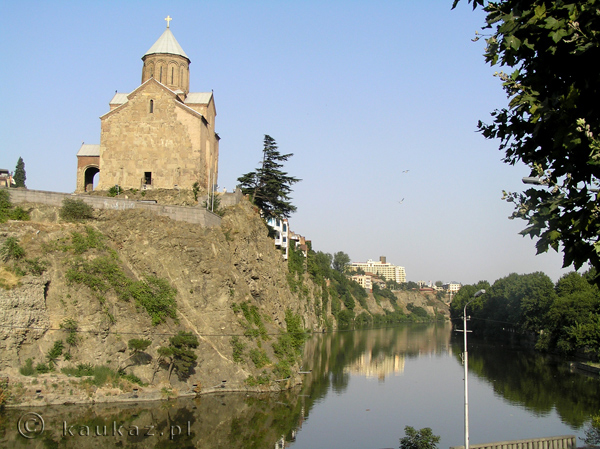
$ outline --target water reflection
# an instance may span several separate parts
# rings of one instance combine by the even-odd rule
[[[227,394],[206,396],[193,400],[173,400],[162,402],[143,403],[122,405],[68,406],[20,410],[10,409],[2,413],[0,421],[0,447],[17,447],[22,444],[32,448],[112,448],[116,447],[139,448],[240,448],[256,448],[275,447],[276,442],[292,438],[292,432],[301,420],[301,406],[297,400],[299,391],[295,390],[275,395],[255,395]],[[17,426],[21,417],[33,413],[39,414],[44,421],[45,429],[41,435],[28,434],[32,439],[27,439],[19,434]],[[21,420],[21,430],[34,429],[33,421],[29,425]]]
[[[387,375],[401,373],[404,369],[405,359],[427,354],[447,352],[450,346],[451,328],[446,322],[436,325],[420,324],[381,329],[362,330],[316,335],[306,343],[304,355],[304,367],[312,369],[312,373],[303,391],[309,392],[313,401],[322,398],[330,388],[337,394],[345,391],[351,372],[377,377],[382,382]]]
[[[569,365],[565,360],[542,355],[533,351],[501,345],[494,345],[472,339],[469,342],[469,370],[489,383],[495,393],[510,403],[527,409],[539,416],[544,416],[555,409],[564,422],[575,428],[580,427],[589,419],[590,415],[600,412],[600,383],[597,376],[593,377],[576,372],[571,372]],[[459,361],[462,345],[456,344],[453,348],[453,352]]]
[[[353,439],[352,428],[367,422],[393,428],[383,445],[394,444],[402,434],[401,423],[418,426],[415,420],[421,415],[425,421],[420,425],[434,427],[451,444],[459,444],[462,425],[461,416],[461,338],[453,340],[450,324],[406,325],[393,328],[319,334],[307,341],[302,370],[307,372],[303,387],[277,394],[251,395],[233,393],[162,402],[112,405],[45,407],[39,409],[7,410],[0,414],[0,447],[67,448],[193,448],[283,448],[292,445],[301,447],[313,430],[306,424],[310,414],[321,416],[319,405],[343,395],[359,395],[369,389],[368,402],[357,406],[359,421],[346,420],[341,428],[330,425],[327,437],[340,442],[341,433]],[[579,429],[590,416],[600,410],[600,383],[598,379],[570,372],[566,363],[553,361],[536,353],[490,345],[470,340],[469,367],[474,379],[483,382],[507,406],[524,408],[539,416],[546,416],[556,410],[562,421]],[[18,434],[17,424],[23,413],[39,413],[45,421],[45,431],[29,441]],[[362,379],[360,389],[348,387],[352,379]],[[398,407],[390,400],[391,396],[404,398]],[[380,416],[367,408],[385,409]],[[379,390],[369,387],[369,378],[378,380],[373,383]],[[325,434],[317,435],[318,443],[324,443]],[[328,413],[335,414],[341,411],[327,407]],[[385,422],[386,417],[395,420],[395,425]],[[377,391],[382,392],[381,399],[376,398]],[[372,442],[372,436],[367,436],[367,443]]]

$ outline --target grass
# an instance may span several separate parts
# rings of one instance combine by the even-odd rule
[[[133,300],[147,312],[151,318],[153,326],[165,322],[167,318],[176,319],[176,300],[177,290],[169,284],[167,280],[151,275],[147,276],[142,280],[133,280],[128,278],[116,258],[111,255],[98,257],[90,261],[79,258],[73,261],[72,265],[67,271],[65,277],[70,284],[80,284],[84,285],[94,292],[101,303],[105,301],[104,294],[110,291],[114,291],[119,299],[126,301]]]
[[[18,276],[11,270],[7,267],[3,266],[0,269],[0,288],[7,290],[9,290],[19,286],[20,282],[19,281],[20,277]]]
[[[116,387],[120,386],[120,381],[123,380],[143,386],[147,385],[139,378],[133,374],[129,374],[123,371],[116,371],[105,365],[96,365],[80,363],[75,367],[68,367],[61,370],[62,373],[75,377],[87,377],[84,382],[99,387],[103,386],[107,384],[111,384]]]

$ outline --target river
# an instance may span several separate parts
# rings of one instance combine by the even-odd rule
[[[315,335],[306,343],[303,367],[305,381],[303,387],[278,394],[250,395],[232,393],[158,402],[121,405],[67,406],[21,410],[9,409],[0,414],[0,447],[64,448],[111,447],[145,448],[291,448],[295,449],[342,448],[370,449],[397,448],[405,426],[417,428],[429,427],[441,438],[439,449],[464,444],[464,369],[461,363],[462,336],[453,336],[449,324],[412,325],[384,329],[359,330]],[[591,415],[600,412],[600,378],[571,372],[568,364],[533,352],[480,342],[471,337],[469,344],[469,384],[470,444],[573,434],[581,438]],[[34,438],[25,439],[18,431],[19,423],[23,433]],[[40,433],[39,417],[44,421],[44,431]]]

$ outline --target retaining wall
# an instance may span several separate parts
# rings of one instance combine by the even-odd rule
[[[474,445],[469,445],[470,449],[576,449],[576,437],[572,435],[561,436],[542,438],[518,440],[506,441]],[[464,446],[454,446],[449,449],[464,449]]]
[[[160,216],[166,216],[174,220],[198,224],[205,227],[218,227],[221,223],[221,217],[201,207],[193,207],[155,204],[127,199],[72,194],[56,192],[22,189],[9,189],[12,204],[18,204],[27,202],[32,203],[38,203],[61,207],[63,198],[80,199],[91,206],[95,209],[124,210],[129,209],[141,209],[148,210]]]

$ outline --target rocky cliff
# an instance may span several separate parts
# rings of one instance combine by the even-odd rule
[[[280,336],[295,318],[308,330],[322,330],[325,317],[314,309],[321,289],[305,278],[301,296],[289,290],[287,264],[267,234],[267,229],[254,208],[246,200],[227,210],[220,228],[209,229],[157,216],[145,211],[96,211],[96,219],[80,224],[59,222],[56,208],[29,204],[33,221],[21,222],[13,221],[0,225],[0,246],[10,237],[16,238],[26,254],[22,259],[5,261],[0,273],[0,374],[10,378],[10,403],[110,402],[131,398],[148,399],[225,389],[281,389],[298,382],[298,367],[289,356],[295,339]],[[197,341],[190,370],[177,364],[173,340],[181,332],[190,333]],[[447,312],[443,304],[413,292],[413,297],[401,298],[400,303],[413,303],[429,310]],[[387,300],[376,302],[371,296],[368,302],[371,314],[393,309]],[[93,367],[104,367],[108,381],[98,382]],[[132,345],[131,340],[150,342],[141,350]],[[24,367],[38,376],[22,376]]]

